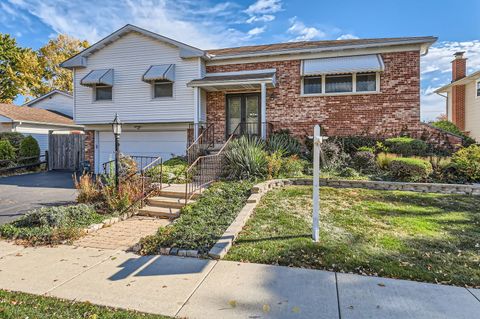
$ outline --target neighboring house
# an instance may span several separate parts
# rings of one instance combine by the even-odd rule
[[[446,93],[446,106],[448,120],[457,125],[460,129],[473,138],[480,142],[480,70],[473,73],[467,76],[466,71],[467,71],[466,60],[464,56],[464,52],[457,52],[452,63],[452,82],[434,91],[444,97],[442,93]]]
[[[9,104],[0,104],[0,132],[19,132],[26,136],[32,136],[38,141],[42,155],[48,148],[48,135],[50,131],[57,133],[61,133],[65,134],[74,131],[83,130],[83,126],[75,125],[72,119],[65,116],[47,110],[24,106],[20,106]]]
[[[33,100],[27,102],[22,105],[36,108],[48,110],[68,117],[73,118],[73,112],[74,102],[73,97],[70,93],[55,89],[46,94],[39,97]]]
[[[185,154],[189,126],[194,128],[194,136],[198,136],[199,122],[214,124],[216,143],[223,143],[228,135],[237,128],[237,133],[253,132],[264,138],[272,130],[287,129],[300,138],[311,135],[314,124],[321,124],[324,135],[397,134],[402,130],[418,131],[420,124],[420,58],[437,39],[433,37],[419,37],[295,42],[212,50],[202,50],[131,25],[127,25],[61,64],[74,72],[74,122],[86,126],[86,156],[99,173],[101,164],[113,158],[114,143],[110,124],[117,112],[124,125],[121,140],[121,150],[124,154],[167,157]]]

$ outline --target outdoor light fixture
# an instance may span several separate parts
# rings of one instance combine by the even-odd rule
[[[121,123],[117,113],[116,113],[114,119],[112,123],[112,129],[115,139],[115,183],[117,193],[119,190],[119,171],[120,153],[120,149],[119,151],[120,145],[119,140],[122,129],[122,123]]]

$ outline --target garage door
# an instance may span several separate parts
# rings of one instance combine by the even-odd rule
[[[165,160],[178,155],[184,155],[186,150],[187,138],[187,131],[163,131],[161,132],[123,132],[120,137],[120,150],[122,154],[134,156],[160,156]],[[98,171],[101,167],[103,163],[114,159],[114,138],[112,132],[99,132],[99,137],[97,143],[97,158],[96,173],[102,173]]]

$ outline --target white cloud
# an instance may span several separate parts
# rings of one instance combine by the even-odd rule
[[[306,41],[311,40],[317,38],[324,38],[326,35],[326,33],[314,27],[308,27],[301,21],[296,18],[298,17],[294,17],[289,20],[290,22],[290,28],[286,31],[296,37],[292,41]]]
[[[263,27],[256,27],[248,31],[248,35],[254,37],[252,36],[256,36],[264,32],[266,28],[265,26]]]
[[[337,39],[338,40],[344,40],[352,39],[356,39],[360,38],[356,36],[351,34],[344,34],[340,35]]]
[[[278,12],[282,10],[282,4],[280,0],[257,0],[257,1],[248,7],[244,12],[250,15],[261,15]]]
[[[246,23],[251,24],[249,23],[260,22],[269,22],[274,20],[275,18],[275,16],[273,15],[262,15],[260,16],[251,16],[248,20],[247,18]]]
[[[465,51],[465,57],[468,58],[467,62],[468,74],[480,70],[480,40],[474,40],[472,41],[456,42],[446,41],[440,42],[431,47],[427,55],[421,58],[421,77],[422,81],[421,100],[421,110],[422,120],[428,121],[433,120],[439,115],[446,112],[445,107],[445,98],[432,92],[436,89],[451,82],[451,63],[454,53],[460,51]]]
[[[12,8],[17,11],[27,12],[39,19],[58,33],[65,33],[80,39],[86,39],[91,43],[95,42],[128,23],[138,26],[204,49],[237,45],[249,41],[250,35],[231,26],[237,18],[239,5],[231,2],[224,2],[209,6],[208,3],[185,0],[170,1],[164,0],[104,0],[100,6],[97,0],[88,0],[82,1],[81,5],[73,1],[57,0],[46,1],[40,0],[9,0]]]

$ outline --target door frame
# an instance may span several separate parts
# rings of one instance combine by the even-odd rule
[[[228,139],[229,135],[230,128],[229,119],[229,105],[228,101],[230,97],[241,97],[241,113],[240,117],[241,117],[240,123],[246,123],[246,96],[258,96],[258,134],[260,137],[261,125],[262,121],[261,114],[261,96],[260,92],[246,92],[244,93],[229,93],[225,94],[225,139]],[[242,135],[245,133],[243,131],[239,133]]]

